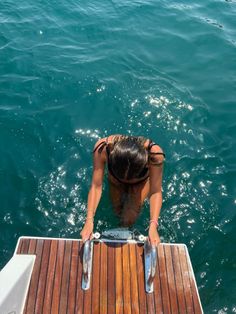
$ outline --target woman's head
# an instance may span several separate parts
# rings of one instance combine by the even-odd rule
[[[115,143],[113,148],[109,155],[109,165],[112,170],[117,177],[122,180],[130,180],[143,177],[147,170],[148,159],[148,155],[147,151],[141,143],[137,141],[137,138],[133,137],[128,137],[123,139],[122,139]]]

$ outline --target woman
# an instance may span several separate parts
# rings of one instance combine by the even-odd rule
[[[94,166],[91,187],[88,196],[88,205],[86,222],[81,232],[82,240],[85,241],[92,238],[93,228],[93,219],[102,194],[102,186],[105,166],[107,163],[108,173],[108,178],[110,185],[110,190],[113,206],[116,213],[119,217],[123,226],[130,226],[134,223],[140,212],[141,207],[145,199],[149,196],[150,207],[149,239],[152,245],[156,245],[161,242],[157,231],[158,225],[158,219],[162,204],[162,180],[163,164],[165,156],[161,148],[156,144],[150,140],[143,137],[138,137],[118,135],[112,135],[98,141],[95,145],[94,150]]]

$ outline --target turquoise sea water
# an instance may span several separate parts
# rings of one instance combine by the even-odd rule
[[[85,217],[86,201],[92,170],[91,150],[96,140],[109,134],[129,134],[150,137],[161,145],[167,156],[166,160],[163,187],[164,199],[160,222],[160,234],[164,242],[186,243],[189,249],[203,306],[205,313],[236,313],[236,307],[236,154],[236,2],[219,0],[184,1],[128,0],[75,1],[23,0],[19,2],[9,0],[0,2],[0,265],[0,269],[12,255],[18,236],[25,235],[78,238]],[[96,217],[96,229],[101,230],[118,226],[111,209],[106,183],[103,196]],[[143,212],[136,225],[143,233],[148,223],[148,204],[144,205]]]

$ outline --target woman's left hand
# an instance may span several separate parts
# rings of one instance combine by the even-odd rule
[[[153,224],[151,224],[149,228],[149,240],[151,245],[153,245],[157,246],[161,241],[157,230],[155,225]]]

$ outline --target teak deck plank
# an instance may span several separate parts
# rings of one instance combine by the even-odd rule
[[[54,281],[54,286],[52,298],[52,303],[51,312],[52,314],[57,313],[59,313],[60,298],[61,286],[62,277],[63,267],[64,256],[65,246],[65,241],[59,241],[58,248],[56,265]]]
[[[107,259],[108,264],[107,265],[108,269],[107,271],[108,281],[107,286],[108,284],[108,296],[107,294],[108,300],[108,308],[107,312],[110,313],[115,313],[115,271],[114,272],[115,266],[115,246],[112,242],[110,245],[109,243],[108,254],[108,261]]]
[[[131,314],[131,302],[130,289],[131,291],[130,282],[130,271],[131,273],[129,262],[129,251],[128,244],[124,244],[122,248],[123,257],[122,261],[123,261],[122,266],[123,274],[127,274],[124,276],[123,277],[123,291],[124,309],[124,314]]]
[[[76,314],[80,314],[83,313],[83,308],[84,292],[82,289],[81,285],[82,283],[82,257],[83,243],[81,242],[79,242],[79,250],[78,255],[79,253],[78,263],[79,261],[78,266],[77,283],[76,301],[75,312]]]
[[[96,288],[100,286],[100,244],[98,243],[94,243],[94,247],[93,266],[93,270],[92,283],[91,288],[92,286],[92,293],[93,307],[94,313],[99,313],[99,290],[100,289]]]
[[[45,291],[43,309],[43,313],[47,313],[47,310],[51,307],[51,303],[53,290],[53,282],[55,273],[56,263],[57,250],[58,246],[58,241],[54,240],[52,240],[51,243],[51,247],[50,251],[48,268],[46,284]]]
[[[147,302],[148,313],[153,314],[155,314],[155,308],[154,297],[153,293],[149,293],[151,294],[146,294]]]
[[[147,313],[146,297],[145,290],[144,274],[143,257],[143,245],[138,244],[136,247],[136,252],[137,270],[138,289],[139,291],[139,307],[140,313],[145,314]]]
[[[69,278],[69,289],[68,304],[68,308],[67,310],[68,314],[74,314],[75,310],[75,302],[76,294],[77,282],[78,262],[79,254],[78,256],[79,248],[79,242],[73,240],[72,245],[71,260],[71,264]]]
[[[68,292],[69,283],[70,267],[71,258],[72,242],[72,241],[67,240],[65,244],[65,251],[63,267],[62,279],[61,286],[60,300],[59,311],[60,314],[67,313]]]
[[[116,244],[115,259],[116,257],[115,263],[115,267],[116,285],[116,314],[123,314],[123,282],[122,284],[123,279],[122,265],[122,244]]]
[[[36,239],[30,239],[30,242],[28,250],[28,254],[35,254],[36,247],[37,241]]]
[[[170,298],[171,312],[176,313],[178,313],[178,306],[177,301],[176,286],[175,277],[174,275],[172,259],[171,248],[170,246],[165,246],[164,249],[166,261],[166,266],[168,281],[168,286]]]
[[[149,294],[145,293],[143,244],[102,242],[94,241],[93,261],[90,290],[82,291],[82,265],[83,243],[76,240],[31,238],[21,238],[16,249],[16,254],[35,254],[36,258],[23,314],[43,313],[58,314],[87,314],[91,313],[112,314],[135,313],[133,314],[150,313],[177,313],[182,314],[187,313],[202,314],[202,310],[191,264],[186,247],[182,245],[159,245],[157,249],[158,257],[156,273],[154,281],[154,293]]]
[[[172,246],[171,249],[172,250],[173,262],[175,276],[176,284],[176,290],[177,294],[178,304],[179,313],[184,314],[186,313],[186,307],[184,293],[183,283],[181,271],[180,266],[180,262],[179,258],[178,247],[176,246]]]
[[[22,249],[23,244],[26,239],[20,239],[19,243],[17,245],[16,254],[23,254]]]
[[[35,253],[37,256],[32,274],[31,281],[31,283],[27,300],[27,308],[26,313],[36,313],[35,310],[35,305],[37,297],[38,285],[39,274],[41,265],[42,254],[44,242],[44,240],[40,239],[37,241],[35,252]]]
[[[137,272],[136,257],[136,252],[135,247],[136,246],[133,245],[129,246],[130,264],[130,270],[131,296],[131,301],[132,299],[131,306],[131,310],[132,314],[139,314],[139,305],[137,301],[139,301],[138,292]]]
[[[100,313],[105,314],[107,314],[107,300],[108,302],[107,295],[108,294],[107,287],[107,246],[105,243],[101,243],[101,247],[100,264]]]
[[[162,295],[161,288],[160,275],[160,271],[158,262],[157,262],[155,278],[154,279],[154,289],[155,307],[156,313],[165,313],[163,312]]]
[[[201,313],[201,307],[200,305],[198,292],[195,286],[194,277],[192,276],[193,272],[191,262],[188,261],[188,252],[185,246],[184,248],[186,261],[187,267],[189,274],[190,288],[191,286],[192,299],[194,306],[194,312],[197,313]]]
[[[37,296],[35,306],[35,313],[42,313],[42,309],[44,300],[45,287],[47,274],[49,257],[50,255],[50,251],[51,241],[45,241],[44,243],[42,255],[42,260],[41,264],[38,281]]]
[[[171,313],[170,302],[168,284],[168,280],[166,270],[166,264],[164,251],[164,247],[161,245],[159,245],[158,248],[158,261],[160,272],[160,279],[162,295],[163,305],[163,312],[166,313]]]
[[[25,239],[27,240],[23,241],[21,249],[21,253],[23,254],[27,254],[28,252],[29,245],[30,243],[30,239]]]
[[[186,303],[187,313],[194,313],[194,311],[191,289],[190,285],[189,276],[188,270],[186,257],[185,250],[183,246],[179,246],[178,251],[179,249],[180,264],[182,275],[184,286],[184,291],[185,299]]]

